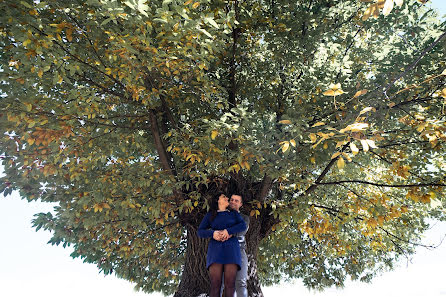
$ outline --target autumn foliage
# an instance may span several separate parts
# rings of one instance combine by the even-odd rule
[[[422,1],[408,0],[222,1],[168,0],[4,1],[0,1],[0,91],[0,157],[5,170],[0,189],[5,196],[18,189],[23,199],[57,203],[53,212],[37,214],[34,225],[54,232],[51,243],[73,246],[73,256],[97,265],[100,271],[127,279],[146,292],[160,291],[178,296],[196,296],[207,291],[209,284],[203,261],[207,242],[196,237],[196,229],[208,206],[210,197],[219,191],[242,193],[244,200],[243,212],[251,216],[251,226],[247,235],[250,269],[249,295],[261,296],[261,285],[300,277],[309,288],[341,287],[347,278],[367,281],[383,270],[390,269],[399,258],[411,255],[431,220],[444,220],[446,116],[445,24]]]

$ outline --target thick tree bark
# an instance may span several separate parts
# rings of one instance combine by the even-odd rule
[[[262,297],[264,296],[262,291],[261,288],[257,273],[257,264],[256,259],[257,255],[257,251],[256,250],[254,254],[248,252],[248,279],[247,283],[248,295],[250,297]]]
[[[187,247],[184,267],[180,283],[176,293],[175,292],[174,297],[196,297],[204,293],[208,294],[210,288],[210,284],[208,272],[206,268],[206,258],[208,239],[198,238],[196,229],[190,225],[186,226],[187,232]]]
[[[246,235],[247,246],[248,264],[248,279],[247,284],[248,288],[248,297],[264,297],[258,277],[257,264],[257,253],[259,244],[262,237],[261,233],[262,227],[262,223],[261,216],[257,217],[259,218],[250,217],[250,222],[249,229]]]

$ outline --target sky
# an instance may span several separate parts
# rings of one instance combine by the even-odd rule
[[[5,198],[0,195],[0,296],[15,297],[29,296],[38,297],[55,297],[62,294],[66,297],[90,296],[125,297],[141,296],[150,297],[161,297],[161,294],[147,294],[140,292],[135,292],[131,283],[113,276],[105,276],[99,273],[95,265],[83,263],[81,259],[74,259],[70,257],[71,249],[60,246],[52,246],[47,243],[52,235],[47,231],[35,231],[32,227],[31,221],[35,213],[53,210],[51,206],[38,202],[29,203],[19,197],[16,192],[11,195]],[[367,284],[356,282],[347,282],[344,289],[328,289],[322,292],[308,291],[299,280],[291,284],[282,284],[272,287],[263,288],[264,295],[268,297],[273,296],[289,297],[293,296],[306,297],[332,297],[336,296],[351,297],[374,297],[378,296],[407,297],[446,297],[445,269],[446,263],[446,242],[433,250],[419,248],[412,259],[400,262],[397,269],[383,274],[373,280],[371,284]],[[438,245],[446,234],[446,223],[439,223],[426,233],[424,243]],[[433,0],[432,5],[440,10],[442,15],[446,15],[446,0]]]

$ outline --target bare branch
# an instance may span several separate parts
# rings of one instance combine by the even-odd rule
[[[387,85],[383,92],[384,94],[388,91],[391,86],[395,84],[398,80],[402,78],[419,63],[421,59],[433,49],[442,39],[446,37],[446,30],[443,34],[421,53],[419,57],[411,64],[399,75]]]
[[[150,124],[151,122],[150,128],[154,141],[160,160],[163,169],[170,174],[174,176],[175,176],[170,166],[170,163],[167,154],[167,152],[163,145],[161,137],[160,132],[155,113],[153,110],[150,110],[149,114]]]
[[[446,185],[446,184],[440,183],[431,183],[409,184],[383,184],[360,180],[341,180],[343,181],[322,182],[318,183],[318,185],[338,185],[346,183],[354,183],[365,184],[374,186],[379,187],[402,188],[421,187],[445,187]]]

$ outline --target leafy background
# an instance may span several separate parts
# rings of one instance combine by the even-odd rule
[[[131,284],[126,281],[110,276],[105,277],[98,273],[96,266],[82,263],[81,259],[72,259],[69,255],[72,250],[45,244],[50,238],[49,232],[40,231],[36,233],[31,227],[31,219],[35,213],[47,211],[52,209],[51,205],[34,202],[30,203],[22,201],[15,192],[12,196],[0,199],[0,236],[2,243],[0,247],[0,278],[1,282],[0,291],[0,296],[57,296],[61,294],[68,296],[92,295],[99,294],[103,296],[149,296],[149,295],[134,291]],[[423,296],[429,296],[433,297],[446,296],[446,285],[444,285],[444,259],[446,259],[446,243],[432,251],[421,248],[410,262],[401,262],[399,268],[375,279],[372,284],[354,283],[347,283],[346,288],[341,292],[336,289],[329,289],[323,292],[310,292],[298,281],[293,284],[264,288],[264,295],[269,296],[309,296],[324,297],[337,296],[341,294],[345,297],[361,295],[365,297],[380,294],[387,296],[404,296],[408,297]],[[435,225],[426,236],[426,244],[439,244],[446,231],[446,223]],[[446,14],[446,0],[432,0],[432,5],[440,9],[442,14]],[[161,296],[152,293],[151,297]]]

